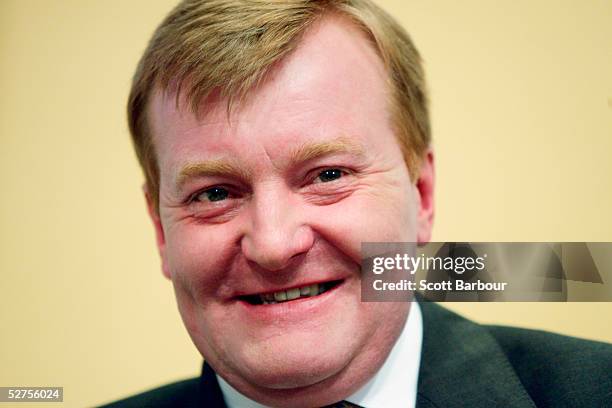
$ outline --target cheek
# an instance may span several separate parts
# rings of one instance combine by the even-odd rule
[[[166,245],[166,256],[175,287],[180,286],[197,300],[219,289],[228,260],[228,256],[223,256],[230,248],[227,232],[216,230],[219,228],[210,228],[200,225],[192,224],[174,227],[167,236]]]
[[[200,351],[210,353],[206,340],[210,337],[211,327],[218,327],[224,320],[220,303],[228,294],[228,282],[226,273],[233,258],[228,249],[235,251],[229,244],[229,240],[223,238],[228,236],[226,231],[218,231],[219,227],[214,227],[198,225],[176,226],[168,236],[167,241],[167,257],[178,307],[184,323],[189,334]]]
[[[413,195],[410,190],[406,189],[402,191],[396,191],[391,194],[379,194],[370,191],[356,192],[349,197],[331,206],[319,207],[309,209],[313,214],[309,217],[312,221],[312,225],[323,238],[332,243],[352,258],[357,263],[361,263],[361,242],[415,242],[417,237],[416,220],[416,204]]]

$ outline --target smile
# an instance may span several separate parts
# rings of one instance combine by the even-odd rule
[[[322,282],[284,290],[259,294],[243,296],[241,298],[250,304],[255,305],[263,305],[283,303],[305,298],[310,298],[318,296],[336,287],[343,281],[338,280],[336,281]]]

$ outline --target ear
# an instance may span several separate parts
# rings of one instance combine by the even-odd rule
[[[419,201],[417,219],[418,230],[417,231],[417,240],[419,245],[425,244],[429,242],[431,238],[431,232],[433,224],[434,214],[434,187],[435,183],[434,160],[434,154],[430,147],[423,158],[416,186],[419,196]]]
[[[158,211],[152,198],[146,183],[143,186],[143,190],[147,205],[149,215],[153,223],[156,237],[156,242],[161,260],[163,276],[171,280],[171,275],[169,266],[167,260],[165,248],[165,238],[163,228]]]

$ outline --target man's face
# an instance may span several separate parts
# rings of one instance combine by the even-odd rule
[[[182,318],[194,343],[210,365],[232,385],[250,397],[272,405],[289,398],[300,398],[306,406],[340,400],[364,383],[382,364],[403,326],[409,309],[409,303],[360,303],[360,246],[363,241],[412,241],[428,239],[431,219],[431,160],[424,160],[425,189],[411,181],[392,128],[388,107],[389,96],[383,64],[363,34],[339,18],[326,18],[308,32],[294,53],[280,63],[228,120],[225,101],[210,99],[203,105],[204,116],[198,121],[184,104],[176,109],[174,97],[157,93],[152,99],[149,113],[160,170],[160,194],[159,217],[153,213],[164,272],[172,280]]]

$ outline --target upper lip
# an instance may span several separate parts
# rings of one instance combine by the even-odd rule
[[[261,288],[257,290],[237,291],[235,297],[242,297],[247,296],[262,295],[281,291],[285,291],[310,285],[339,281],[344,280],[341,276],[337,278],[327,279],[311,280],[305,281],[302,283],[298,283],[285,286],[271,287]]]

